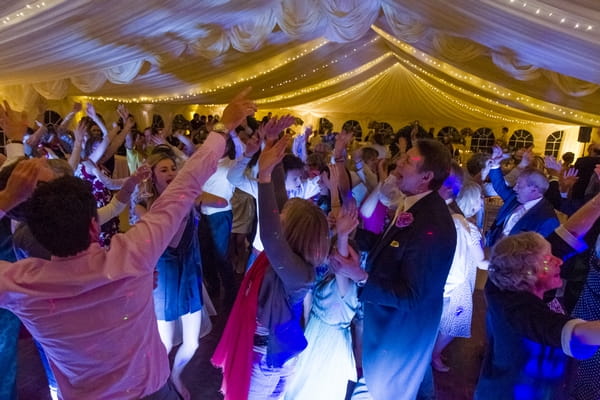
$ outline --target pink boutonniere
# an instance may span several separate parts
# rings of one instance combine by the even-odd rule
[[[396,227],[401,228],[407,227],[413,223],[414,219],[412,214],[408,212],[400,212],[398,215],[395,223]]]

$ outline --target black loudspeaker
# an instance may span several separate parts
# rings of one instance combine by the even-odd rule
[[[587,143],[591,141],[591,137],[592,127],[581,126],[579,130],[578,138],[578,142],[583,143]]]

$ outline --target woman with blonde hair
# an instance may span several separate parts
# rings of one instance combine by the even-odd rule
[[[174,337],[178,322],[181,321],[182,331],[182,343],[177,350],[173,364],[171,378],[177,390],[186,400],[190,397],[181,380],[181,373],[198,348],[202,318],[201,311],[203,307],[202,286],[202,278],[199,243],[196,237],[197,224],[195,208],[192,208],[169,245],[158,261],[156,268],[158,275],[157,285],[154,291],[154,303],[160,337],[168,353],[173,349]],[[158,152],[149,156],[146,163],[152,171],[147,194],[138,198],[135,210],[137,216],[142,217],[152,206],[155,201],[175,178],[177,174],[177,165],[174,156],[168,152]]]
[[[267,145],[259,157],[258,201],[260,224],[269,228],[260,231],[265,250],[260,254],[244,278],[222,337],[212,358],[213,364],[223,369],[223,381],[221,389],[227,400],[279,399],[283,396],[288,378],[293,372],[297,356],[308,345],[302,328],[303,302],[315,279],[315,268],[324,261],[329,252],[329,231],[326,217],[319,208],[307,200],[296,198],[286,202],[282,209],[276,198],[285,200],[284,172],[280,164],[289,138],[285,136],[279,140],[269,137]]]

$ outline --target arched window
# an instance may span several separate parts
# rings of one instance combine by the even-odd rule
[[[319,126],[318,131],[321,136],[330,134],[333,130],[333,124],[326,118],[320,118],[319,121]]]
[[[544,154],[547,155],[553,156],[557,158],[559,153],[559,149],[561,144],[564,132],[565,131],[556,131],[551,134],[547,137],[545,146],[545,150]]]
[[[495,137],[493,131],[489,128],[479,128],[473,133],[471,141],[471,146],[470,151],[476,152],[491,153],[495,141]]]
[[[359,122],[355,120],[347,120],[343,125],[342,130],[348,131],[352,131],[354,135],[354,136],[357,140],[361,140],[362,136],[362,128]]]
[[[509,148],[514,150],[519,149],[525,147],[525,148],[529,147],[533,145],[533,136],[530,132],[526,130],[520,129],[521,130],[516,130],[510,138],[508,144]]]

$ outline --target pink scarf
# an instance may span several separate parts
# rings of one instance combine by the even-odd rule
[[[269,263],[266,254],[262,251],[246,274],[237,295],[236,299],[220,341],[211,359],[213,366],[222,368],[223,376],[221,390],[226,400],[247,400],[251,376],[254,339],[259,291]]]

